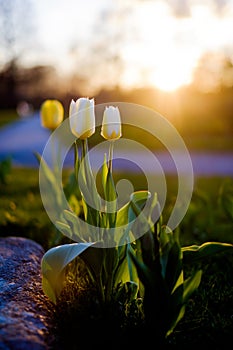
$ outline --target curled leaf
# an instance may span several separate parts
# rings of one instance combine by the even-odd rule
[[[65,268],[69,263],[95,243],[74,243],[72,244],[65,244],[61,246],[54,247],[47,251],[44,255],[42,259],[41,265],[42,273],[42,287],[44,292],[49,298],[52,302],[56,304],[57,299],[62,291],[63,285],[65,278]]]

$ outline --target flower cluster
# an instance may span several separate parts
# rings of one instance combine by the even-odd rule
[[[73,134],[78,138],[82,140],[86,139],[93,135],[95,131],[95,112],[94,110],[95,106],[94,99],[92,99],[81,97],[75,101],[73,100],[71,101],[69,109],[70,127]],[[103,115],[103,121],[101,131],[101,135],[107,140],[111,140],[113,141],[118,139],[122,136],[121,125],[121,120],[120,113],[118,107],[110,106],[106,107]],[[41,121],[41,125],[46,128],[53,130],[57,128],[63,120],[64,116],[64,109],[60,101],[56,100],[47,100],[43,102],[40,111]]]
[[[112,172],[113,146],[115,141],[122,136],[121,116],[118,108],[111,106],[105,108],[102,121],[101,134],[103,138],[109,141],[109,158],[104,157],[102,169],[102,183],[104,192],[105,208],[101,204],[101,199],[97,190],[88,155],[88,140],[95,132],[95,112],[94,99],[84,98],[71,101],[69,111],[69,123],[71,132],[77,138],[74,143],[75,156],[74,173],[76,180],[75,185],[80,186],[80,192],[86,226],[77,218],[78,214],[70,210],[65,209],[57,221],[56,226],[75,243],[54,246],[44,254],[41,265],[42,271],[42,284],[44,293],[56,304],[65,285],[66,274],[70,264],[79,256],[86,265],[91,279],[95,284],[99,292],[101,303],[110,303],[115,300],[121,301],[122,295],[126,295],[126,303],[139,298],[143,300],[145,322],[150,330],[154,329],[155,339],[163,339],[169,335],[183,316],[187,300],[198,287],[201,280],[201,270],[194,271],[192,275],[185,279],[183,261],[195,262],[219,252],[228,250],[232,251],[233,245],[225,243],[213,242],[208,242],[198,246],[180,247],[178,233],[170,230],[162,221],[161,215],[155,223],[153,219],[153,212],[158,210],[159,205],[156,193],[152,195],[147,190],[133,192],[128,203],[119,209],[116,204],[117,194]],[[41,125],[53,131],[63,121],[64,111],[60,102],[56,100],[47,100],[41,105]],[[44,176],[48,181],[51,198],[58,203],[57,209],[61,203],[60,187],[56,185],[56,177],[43,159],[38,157],[40,159]],[[143,210],[149,198],[150,210],[146,215]],[[141,230],[142,234],[138,237],[135,233],[135,226]],[[78,149],[78,139],[81,143],[81,150]],[[138,221],[134,227],[134,220]]]
[[[121,208],[117,210],[117,193],[112,171],[113,148],[114,142],[122,136],[122,127],[119,107],[109,106],[104,109],[101,131],[101,135],[104,139],[109,141],[109,148],[108,157],[104,154],[102,169],[103,199],[98,193],[89,158],[88,145],[88,140],[95,132],[95,108],[94,99],[81,97],[75,101],[71,101],[69,108],[69,124],[71,132],[76,138],[74,143],[75,157],[74,171],[76,188],[78,187],[82,205],[84,221],[87,225],[83,225],[83,220],[77,220],[76,213],[72,210],[63,210],[62,214],[57,219],[56,226],[70,238],[79,243],[67,244],[54,247],[47,251],[42,260],[43,291],[56,303],[63,287],[65,267],[78,256],[84,259],[89,269],[91,279],[95,281],[103,301],[111,300],[114,289],[119,285],[131,289],[134,294],[138,287],[138,278],[134,272],[134,278],[131,271],[137,271],[132,262],[128,259],[128,238],[134,218],[138,215],[132,208],[140,210],[150,196],[149,191],[137,191],[131,194],[129,202]],[[59,101],[45,101],[40,110],[42,125],[52,130],[57,127],[57,118]],[[51,197],[59,202],[61,198],[56,187],[56,177],[41,158],[42,167],[46,179],[47,176],[50,189],[55,189],[55,193],[51,193]],[[92,252],[85,255],[84,251]]]

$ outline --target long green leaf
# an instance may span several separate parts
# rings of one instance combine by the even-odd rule
[[[117,194],[113,178],[113,177],[111,172],[109,168],[108,171],[106,182],[105,195],[105,199],[107,202],[106,208],[107,210],[107,214],[108,226],[111,227],[115,227],[116,223],[117,211]]]
[[[79,242],[84,240],[80,237],[80,232],[82,232],[81,221],[81,220],[77,218],[76,214],[69,210],[64,210],[63,214],[65,219],[69,225],[71,229],[72,233],[72,234],[71,238],[75,240],[76,241],[78,240]]]
[[[182,271],[182,260],[180,256],[180,249],[179,245],[175,242],[169,251],[165,275],[166,284],[170,293],[171,293],[173,289],[176,284],[179,277]]]
[[[130,224],[140,213],[141,208],[145,205],[146,202],[150,195],[148,191],[136,191],[131,194],[131,200],[118,210],[116,220],[116,227],[124,226]],[[129,225],[128,231],[130,230],[130,226]]]
[[[197,245],[193,245],[185,247],[182,247],[183,257],[184,262],[192,263],[213,255],[218,253],[232,251],[233,253],[233,245],[228,243],[211,242],[207,242],[199,246]]]
[[[130,250],[128,253],[129,253],[129,255],[136,267],[139,278],[145,287],[149,288],[155,284],[155,282],[153,278],[154,276],[153,272],[146,266],[143,262],[139,261],[134,252]]]
[[[56,226],[59,230],[61,232],[65,235],[71,238],[73,233],[72,232],[71,228],[68,224],[58,220],[56,222]]]
[[[129,273],[130,281],[135,282],[138,286],[139,284],[139,280],[137,272],[137,269],[131,258],[129,254],[129,251],[131,251],[133,255],[134,253],[133,249],[130,243],[129,245],[128,243],[127,248],[127,260]]]
[[[186,303],[189,298],[194,291],[198,288],[201,281],[202,272],[201,270],[197,270],[192,276],[185,280],[183,284],[184,288],[183,295],[183,302]]]
[[[178,286],[170,296],[169,299],[169,303],[167,319],[167,328],[168,330],[166,336],[168,336],[174,329],[177,324],[184,315],[185,311],[185,306],[183,302],[183,292],[184,288],[183,283]]]
[[[173,331],[177,324],[183,317],[184,316],[186,303],[189,298],[192,294],[198,287],[201,281],[202,271],[200,270],[195,272],[195,274],[187,279],[174,290],[169,299],[168,320],[168,330],[166,336],[168,336]]]
[[[124,226],[128,224],[128,214],[130,203],[131,202],[129,202],[124,205],[124,206],[119,209],[117,213],[116,224],[117,227]]]
[[[49,203],[45,203],[43,204],[47,204],[51,211],[52,209],[56,211],[56,214],[57,218],[61,218],[63,209],[68,207],[66,201],[64,201],[63,191],[62,184],[59,184],[56,178],[54,173],[50,168],[44,159],[37,153],[38,152],[34,153],[40,165],[40,187],[43,191],[45,194],[48,190],[50,191],[47,199],[44,195],[44,200],[49,200]]]
[[[123,259],[117,268],[117,269],[114,276],[114,286],[117,287],[121,282],[124,283],[128,281],[130,281],[130,277],[129,272],[127,258]]]
[[[42,285],[44,293],[50,298],[52,302],[56,303],[57,299],[62,291],[63,285],[65,278],[65,267],[74,259],[81,254],[90,247],[94,243],[74,243],[72,244],[66,244],[52,248],[45,253],[43,257],[41,262],[42,278]]]
[[[107,157],[105,153],[104,155],[104,159],[102,167],[102,185],[104,193],[105,199],[106,197],[106,184],[108,172],[107,159]]]
[[[150,192],[148,191],[136,191],[131,194],[130,199],[130,204],[128,214],[128,222],[133,226],[132,231],[135,237],[135,239],[137,239],[139,234],[141,235],[140,236],[144,233],[148,232],[151,228],[151,225],[148,220],[148,215],[147,217],[143,211],[142,211],[147,201],[151,196]],[[136,221],[134,220],[137,219]]]
[[[116,220],[116,227],[119,229],[115,232],[117,233],[116,238],[116,242],[120,245],[128,243],[131,241],[135,240],[135,233],[134,235],[135,230],[138,230],[137,226],[134,226],[134,230],[132,230],[132,226],[136,223],[134,221],[140,213],[141,214],[138,223],[141,227],[139,232],[146,232],[150,227],[147,220],[145,216],[141,211],[149,197],[150,197],[150,193],[147,191],[136,191],[131,194],[131,200],[127,203],[120,209],[118,210]],[[122,231],[119,228],[125,226]]]

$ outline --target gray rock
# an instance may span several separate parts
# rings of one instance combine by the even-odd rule
[[[52,304],[44,294],[42,290],[40,266],[44,250],[39,244],[29,239],[18,237],[8,237],[4,238],[0,238],[0,350],[44,350],[50,349],[51,337],[51,321],[54,310]]]

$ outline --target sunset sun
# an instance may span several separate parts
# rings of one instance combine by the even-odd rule
[[[168,9],[164,4],[158,3],[148,3],[147,7],[144,5],[134,13],[134,20],[140,28],[140,33],[138,33],[138,41],[131,42],[128,46],[123,49],[123,56],[126,67],[126,72],[123,80],[125,85],[137,84],[138,80],[142,85],[146,84],[157,88],[164,91],[173,91],[191,82],[193,73],[201,53],[199,49],[194,50],[191,43],[187,42],[185,46],[180,44],[185,40],[179,34],[187,24],[185,20],[181,23],[173,16],[169,13]]]
[[[142,86],[149,85],[164,91],[173,91],[188,84],[192,83],[196,69],[203,54],[203,47],[215,47],[220,39],[229,37],[230,17],[223,20],[202,4],[198,4],[191,9],[189,15],[183,17],[175,16],[166,2],[157,1],[159,2],[144,2],[136,8],[131,16],[132,18],[131,27],[136,26],[138,31],[134,34],[137,40],[129,41],[122,49],[122,55],[125,65],[125,73],[123,77],[123,84],[129,86],[141,85]]]
[[[139,88],[147,86],[167,92],[171,92],[193,83],[198,72],[198,66],[206,53],[216,53],[223,49],[231,55],[232,27],[233,6],[229,5],[227,1],[222,1],[222,11],[220,16],[219,8],[221,1],[214,0],[205,2],[199,1],[170,1],[166,0],[148,1],[133,0],[128,2],[123,0],[115,1],[102,0],[96,1],[88,0],[82,4],[82,11],[70,11],[65,2],[58,0],[59,4],[51,19],[51,11],[44,11],[44,6],[53,6],[43,0],[36,2],[39,24],[38,31],[43,49],[34,56],[35,61],[41,59],[56,67],[61,75],[81,75],[82,81],[86,81],[85,86],[91,91],[107,85],[112,86],[116,85],[128,89]],[[77,5],[77,0],[70,0],[74,9]],[[33,56],[27,55],[26,59],[28,64]],[[82,30],[76,30],[77,22]],[[64,23],[59,28],[56,23]],[[53,40],[57,35],[60,40]],[[86,18],[83,13],[89,13]]]

